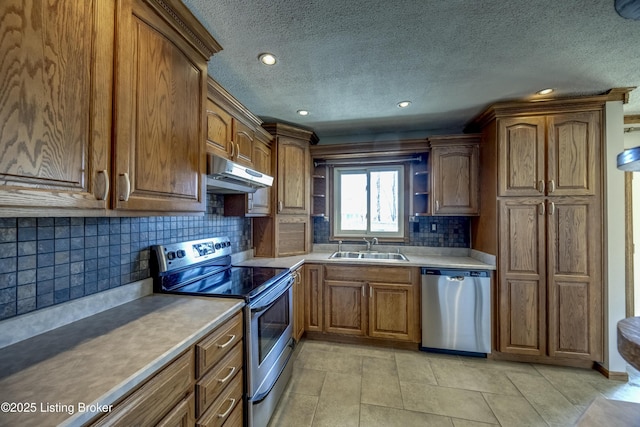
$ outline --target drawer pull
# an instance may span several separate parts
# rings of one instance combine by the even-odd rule
[[[218,415],[219,418],[223,418],[227,417],[234,407],[235,405],[236,399],[234,398],[230,398],[229,400],[230,404],[228,409],[223,413]]]
[[[236,371],[236,367],[234,366],[232,367],[231,368],[229,373],[225,378],[221,379],[218,379],[218,382],[222,384],[223,384],[229,380],[235,373]]]
[[[235,333],[234,335],[230,335],[230,338],[226,343],[222,344],[218,344],[217,347],[221,349],[225,348],[226,347],[232,343],[235,339],[236,337]]]

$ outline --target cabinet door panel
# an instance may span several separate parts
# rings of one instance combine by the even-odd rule
[[[271,187],[258,189],[253,195],[250,195],[251,199],[249,212],[252,216],[259,215],[271,215]],[[271,148],[267,145],[257,139],[254,143],[253,152],[253,162],[254,168],[258,171],[272,176],[271,167]]]
[[[536,355],[543,355],[546,349],[545,342],[545,314],[546,310],[545,299],[545,215],[543,199],[531,199],[500,200],[500,254],[498,262],[499,281],[498,286],[499,314],[499,347],[501,352]]]
[[[5,1],[0,4],[2,42],[0,46],[2,86],[0,97],[0,195],[3,211],[11,207],[27,208],[32,207],[94,209],[105,209],[107,205],[107,183],[111,134],[110,121],[112,81],[113,5],[104,1],[67,1],[53,2],[31,1]]]
[[[553,115],[548,118],[548,195],[594,195],[598,191],[597,187],[599,170],[596,166],[600,161],[600,156],[598,148],[600,139],[599,112],[588,112],[584,113],[572,113]]]
[[[414,294],[414,286],[410,285],[386,283],[369,283],[370,294],[369,297],[369,336],[378,338],[411,341],[416,340],[415,323],[415,318],[416,314],[413,303],[416,298]]]
[[[459,146],[461,147],[434,148],[431,154],[433,178],[433,197],[434,205],[433,209],[434,215],[472,215],[478,213],[478,189],[477,185],[478,169],[478,151],[477,146]]]
[[[499,189],[499,196],[535,196],[541,194],[541,183],[545,178],[545,118],[526,117],[514,119],[500,119],[498,125],[498,137],[500,164],[498,173]]]
[[[309,179],[309,150],[306,142],[301,142],[285,137],[279,137],[278,146],[278,213],[285,214],[305,214],[308,212],[309,194],[308,194],[310,186]]]
[[[123,1],[118,22],[120,23],[117,53],[122,60],[117,62],[118,90],[116,100],[116,145],[117,153],[116,206],[120,209],[170,211],[204,211],[202,180],[205,144],[204,125],[206,70],[198,55],[170,26],[138,0]]]
[[[319,332],[323,330],[323,266],[321,265],[305,265],[305,279],[304,283],[305,287],[304,297],[305,301],[305,307],[304,311],[305,321],[305,330]]]
[[[579,358],[591,360],[602,360],[603,350],[602,327],[602,286],[601,271],[602,247],[598,242],[602,242],[597,199],[593,197],[564,197],[550,199],[548,203],[548,260],[549,316],[549,351],[551,356]]]
[[[235,159],[237,162],[249,167],[254,167],[253,160],[254,131],[249,127],[235,119],[233,120],[235,151]]]
[[[366,331],[366,311],[364,289],[366,284],[362,282],[330,281],[325,280],[324,284],[325,292],[324,291],[325,332],[353,335],[365,335]]]
[[[225,158],[229,158],[229,151],[231,142],[232,128],[232,119],[230,115],[208,98],[207,103],[207,151]]]

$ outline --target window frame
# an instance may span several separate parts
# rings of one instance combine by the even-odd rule
[[[329,187],[331,192],[331,207],[330,211],[333,219],[331,226],[331,240],[340,240],[368,238],[377,237],[380,241],[393,242],[407,242],[408,226],[407,216],[409,199],[408,194],[408,185],[410,181],[408,179],[409,167],[401,162],[383,165],[369,164],[348,165],[348,164],[333,167],[330,175],[331,179],[331,183]],[[345,232],[341,229],[340,212],[340,197],[341,193],[340,180],[343,171],[352,173],[360,171],[367,174],[367,187],[370,188],[371,176],[371,172],[384,171],[398,171],[398,224],[399,228],[398,232],[371,232],[370,192],[367,188],[367,229],[362,231]]]

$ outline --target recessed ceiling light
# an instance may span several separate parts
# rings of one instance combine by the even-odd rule
[[[548,88],[541,90],[535,93],[537,94],[540,95],[546,95],[551,93],[555,90],[551,88]]]
[[[268,65],[272,65],[276,64],[277,61],[274,55],[269,53],[264,53],[259,55],[259,59],[263,64]]]
[[[410,101],[403,101],[401,102],[400,102],[396,105],[400,108],[404,108],[408,107],[411,103]]]
[[[309,111],[305,110],[298,110],[297,113],[298,114],[302,116],[307,116],[309,113]]]

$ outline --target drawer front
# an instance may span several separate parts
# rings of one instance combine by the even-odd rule
[[[197,406],[196,411],[196,417],[200,417],[209,407],[223,390],[242,369],[243,365],[243,353],[242,344],[238,343],[220,362],[200,379],[196,385]]]
[[[237,404],[233,410],[224,423],[222,427],[239,427],[243,426],[243,404]]]
[[[329,265],[325,265],[325,279],[329,279],[349,281],[370,281],[396,283],[413,283],[413,280],[417,273],[417,267],[391,267],[371,265],[361,266]]]
[[[240,312],[201,341],[196,346],[196,353],[197,367],[196,378],[200,378],[230,351],[237,343],[242,341],[243,331],[242,312]]]
[[[204,414],[196,423],[196,427],[218,427],[223,425],[232,415],[237,406],[243,406],[243,374],[237,374],[229,385]]]
[[[194,379],[194,357],[193,350],[191,349],[171,363],[132,394],[114,407],[113,411],[93,424],[99,426],[137,426],[155,425],[192,390]]]

